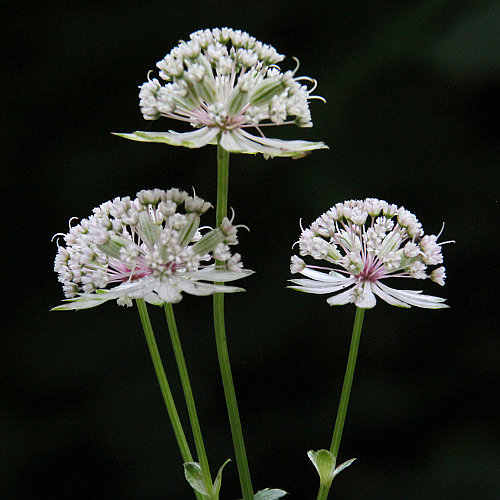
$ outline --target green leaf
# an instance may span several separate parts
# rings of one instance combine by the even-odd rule
[[[213,492],[212,497],[216,499],[218,499],[220,488],[221,486],[222,472],[224,468],[231,460],[227,459],[219,469],[215,480],[214,483],[212,491]]]
[[[328,487],[331,485],[334,475],[336,460],[335,456],[328,450],[322,449],[323,450],[314,451],[310,450],[307,454],[309,458],[315,467],[319,475],[321,484]]]
[[[278,499],[286,495],[287,493],[286,491],[279,489],[272,489],[266,488],[266,489],[258,491],[254,496],[254,500],[273,500]]]
[[[202,475],[201,468],[199,464],[194,462],[187,462],[183,464],[184,466],[184,471],[186,479],[194,490],[204,495],[208,494],[206,487],[203,480]]]
[[[356,457],[345,462],[340,465],[335,469],[333,477],[334,477],[343,470],[352,464],[356,459]]]
[[[356,459],[351,459],[336,467],[336,458],[330,451],[322,449],[317,451],[309,451],[307,454],[309,458],[317,470],[320,477],[320,483],[325,486],[330,487],[334,477],[347,467],[351,465]]]

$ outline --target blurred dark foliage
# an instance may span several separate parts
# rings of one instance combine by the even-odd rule
[[[48,313],[63,297],[52,268],[56,247],[51,235],[66,231],[69,217],[86,217],[97,204],[150,187],[192,189],[207,200],[215,200],[215,148],[193,150],[124,141],[109,132],[176,128],[170,121],[144,122],[138,108],[137,86],[179,39],[202,27],[228,26],[243,29],[288,56],[283,68],[294,68],[293,55],[301,59],[300,74],[314,77],[327,104],[312,102],[314,128],[302,130],[291,127],[274,128],[270,136],[324,140],[332,148],[297,160],[231,156],[230,201],[238,221],[252,230],[241,234],[240,247],[246,266],[258,272],[243,283],[248,292],[227,298],[229,344],[254,487],[283,487],[297,500],[316,498],[317,476],[305,452],[329,446],[346,361],[354,308],[331,309],[323,298],[285,290],[291,245],[298,238],[300,217],[307,224],[339,200],[374,196],[405,206],[419,217],[427,233],[437,233],[446,220],[443,238],[457,241],[444,249],[448,280],[444,290],[431,283],[425,291],[448,297],[449,311],[401,310],[382,303],[367,313],[353,389],[339,460],[357,457],[357,462],[334,480],[335,499],[450,499],[491,500],[500,498],[498,403],[500,343],[497,328],[498,204],[500,53],[499,2],[430,1],[328,2],[144,2],[12,3],[4,12],[3,37],[4,197],[8,211],[3,222],[4,277],[0,470],[1,498],[192,499],[155,379],[136,311],[108,304],[88,312]],[[213,469],[233,457],[211,326],[211,300],[187,297],[175,308]],[[165,362],[183,418],[184,411],[160,308],[151,311]],[[235,461],[224,470],[222,499],[239,498]]]

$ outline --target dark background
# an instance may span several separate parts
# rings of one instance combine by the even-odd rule
[[[145,122],[139,112],[137,92],[147,73],[182,38],[199,28],[230,26],[244,30],[288,56],[281,68],[293,69],[292,55],[301,59],[300,74],[318,79],[317,91],[328,103],[311,102],[314,129],[270,128],[268,136],[324,140],[331,147],[300,160],[232,155],[229,203],[252,232],[241,232],[240,247],[246,266],[258,272],[243,283],[248,292],[226,298],[229,345],[254,487],[281,487],[300,500],[314,499],[318,478],[305,453],[310,449],[328,448],[346,362],[354,307],[330,308],[323,297],[300,294],[285,289],[291,245],[299,236],[299,217],[308,224],[336,202],[351,198],[378,197],[413,210],[428,233],[437,233],[446,220],[443,238],[457,240],[444,248],[448,279],[444,288],[424,282],[425,292],[447,297],[450,310],[403,310],[380,303],[366,314],[355,379],[339,460],[357,457],[358,461],[334,480],[332,497],[339,499],[452,499],[489,500],[500,498],[498,394],[500,343],[496,327],[498,215],[500,49],[499,2],[432,1],[322,2],[155,2],[13,4],[4,14],[2,46],[8,50],[3,65],[4,216],[3,221],[3,329],[0,362],[2,369],[0,417],[0,497],[8,499],[39,498],[178,499],[191,498],[135,309],[119,308],[111,303],[89,311],[62,313],[49,312],[63,297],[51,265],[57,248],[50,240],[54,233],[67,231],[69,217],[87,217],[93,207],[116,196],[134,196],[138,189],[180,187],[215,201],[215,147],[196,150],[130,142],[111,135],[110,131],[162,130],[179,127],[174,121]],[[210,299],[187,296],[175,308],[213,471],[233,454],[212,335]],[[160,307],[150,310],[164,359],[181,412],[185,414]],[[239,499],[235,460],[224,471],[221,499]]]

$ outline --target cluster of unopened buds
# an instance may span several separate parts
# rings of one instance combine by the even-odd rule
[[[337,204],[315,220],[308,228],[303,229],[298,243],[301,256],[310,256],[317,260],[325,260],[335,267],[307,265],[299,256],[292,256],[290,271],[304,275],[306,279],[294,279],[292,288],[303,292],[321,294],[336,294],[326,300],[331,305],[342,305],[350,302],[361,308],[372,308],[376,303],[376,296],[392,305],[407,307],[441,308],[446,307],[442,298],[422,294],[418,291],[393,289],[381,282],[388,278],[402,278],[429,279],[444,286],[445,268],[441,266],[433,269],[428,275],[428,267],[443,263],[441,244],[437,242],[439,235],[424,235],[421,224],[413,214],[404,208],[373,198],[363,200],[351,200]]]
[[[270,125],[295,124],[301,127],[312,127],[308,100],[321,97],[311,95],[317,83],[309,77],[295,77],[297,68],[282,73],[277,64],[284,59],[272,46],[263,44],[245,32],[228,28],[197,31],[190,35],[190,41],[182,41],[157,64],[160,79],[167,83],[162,83],[156,78],[149,79],[140,88],[139,94],[141,111],[146,120],[155,120],[161,116],[187,122],[198,130],[191,132],[136,132],[132,134],[117,134],[132,140],[159,142],[196,148],[219,141],[226,151],[242,153],[262,153],[268,156],[299,156],[310,150],[326,147],[322,142],[284,141],[266,138],[259,127]],[[245,129],[253,126],[259,133],[258,137],[248,133]],[[311,84],[309,88],[303,81]]]
[[[66,246],[59,245],[54,267],[59,276],[66,298],[66,303],[54,309],[82,309],[96,306],[110,299],[117,299],[118,304],[131,306],[133,298],[144,298],[147,302],[158,305],[179,302],[183,291],[195,295],[207,295],[219,292],[236,292],[244,289],[215,283],[227,282],[247,276],[253,272],[243,269],[239,253],[231,253],[230,246],[237,244],[237,228],[226,217],[218,228],[200,227],[200,218],[212,205],[196,196],[190,196],[185,192],[174,188],[167,191],[157,189],[140,191],[134,201],[128,197],[115,199],[102,204],[93,210],[93,214],[72,227],[63,237]]]

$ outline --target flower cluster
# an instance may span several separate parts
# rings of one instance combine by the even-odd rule
[[[142,114],[146,120],[154,120],[162,116],[188,122],[198,130],[184,133],[169,132],[165,133],[139,132],[117,135],[137,141],[159,142],[196,148],[209,144],[215,144],[220,133],[220,145],[228,151],[242,153],[262,153],[267,156],[300,156],[308,151],[326,147],[322,142],[288,141],[266,138],[259,127],[269,125],[278,125],[294,123],[300,127],[312,127],[308,101],[313,98],[323,98],[310,95],[315,87],[315,81],[307,77],[295,77],[296,70],[283,73],[276,64],[285,59],[271,46],[263,44],[245,32],[226,28],[201,30],[191,34],[188,42],[183,41],[157,63],[160,78],[167,83],[162,84],[157,78],[150,79],[141,86],[139,95]],[[253,126],[258,130],[259,136],[250,135],[245,129]],[[300,82],[307,81],[314,85],[310,88]]]
[[[423,279],[428,278],[442,286],[445,279],[445,267],[439,266],[427,274],[428,266],[437,266],[443,262],[441,243],[437,242],[439,235],[424,235],[421,224],[414,215],[405,209],[374,198],[362,200],[352,200],[336,204],[312,223],[307,229],[303,229],[298,243],[301,255],[332,263],[335,268],[306,265],[300,257],[294,255],[291,260],[291,272],[303,274],[307,278],[290,280],[296,285],[289,287],[299,291],[319,294],[340,292],[326,300],[331,305],[342,305],[350,302],[361,308],[372,308],[376,303],[375,295],[392,305],[404,307],[415,306],[434,309],[447,307],[442,298],[424,295],[420,291],[392,289],[381,281],[391,277]]]
[[[243,269],[239,254],[230,252],[230,246],[237,244],[237,228],[226,217],[219,228],[199,228],[200,217],[212,205],[196,196],[190,196],[185,192],[174,188],[167,191],[157,189],[140,191],[134,201],[128,197],[115,199],[102,204],[93,210],[93,215],[70,228],[69,234],[62,235],[67,246],[59,246],[54,267],[59,276],[66,299],[65,304],[54,308],[58,310],[91,308],[111,299],[117,299],[118,304],[130,306],[133,298],[143,298],[148,302],[156,305],[179,302],[182,298],[181,291],[196,295],[207,295],[219,292],[238,292],[244,289],[214,283],[231,281],[248,275],[253,272]],[[183,204],[184,214],[179,210]]]

